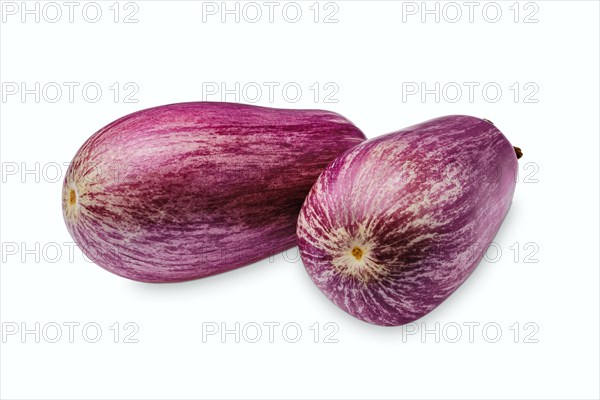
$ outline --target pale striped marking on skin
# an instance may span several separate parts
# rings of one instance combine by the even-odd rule
[[[409,322],[426,314],[451,294],[468,276],[480,261],[486,244],[492,240],[509,208],[515,185],[516,157],[511,145],[497,129],[488,123],[473,117],[451,116],[434,120],[366,142],[350,150],[328,167],[317,181],[306,200],[300,215],[298,228],[299,244],[304,263],[311,277],[324,293],[341,308],[366,321],[383,325],[396,325]],[[354,245],[367,247],[372,263],[357,265],[348,255]],[[413,173],[399,180],[399,172],[409,162]],[[452,160],[455,164],[445,171],[439,168]],[[494,178],[495,169],[503,172]],[[472,249],[479,241],[481,249]]]
[[[294,245],[297,216],[306,194],[324,167],[340,153],[364,140],[364,135],[348,121],[334,113],[316,110],[280,110],[227,103],[184,103],[149,109],[121,118],[96,133],[80,149],[68,171],[63,190],[63,210],[67,227],[86,255],[107,270],[132,279],[155,282],[187,280],[222,272],[257,261]],[[78,203],[74,208],[69,202],[70,190],[77,188]]]

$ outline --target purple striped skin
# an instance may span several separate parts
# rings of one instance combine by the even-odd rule
[[[477,266],[498,230],[510,206],[515,188],[515,175],[518,167],[515,149],[495,126],[484,120],[468,116],[448,116],[435,119],[367,141],[347,151],[331,163],[321,175],[311,190],[301,210],[297,230],[300,253],[309,276],[325,295],[343,310],[364,321],[382,326],[397,326],[419,319],[440,304],[464,282]]]
[[[363,133],[344,117],[332,112],[316,110],[284,110],[229,103],[196,102],[167,105],[140,111],[126,116],[106,126],[89,138],[76,154],[64,181],[62,199],[63,213],[68,230],[88,258],[109,271],[130,279],[147,282],[176,282],[204,277],[249,264],[294,246],[297,216],[307,193],[325,166],[341,153],[365,140]]]

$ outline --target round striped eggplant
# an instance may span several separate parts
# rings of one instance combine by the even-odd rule
[[[62,195],[63,214],[68,230],[88,258],[109,271],[130,279],[149,282],[168,282],[194,279],[230,270],[256,261],[296,245],[295,231],[298,213],[308,191],[327,164],[344,151],[365,140],[363,133],[349,121],[336,113],[317,110],[287,110],[228,103],[197,102],[167,105],[136,112],[117,120],[98,131],[79,149],[66,174]]]
[[[520,150],[513,147],[499,130],[489,121],[467,116],[448,116],[435,119],[367,141],[347,151],[331,163],[320,176],[307,197],[300,213],[297,230],[299,247],[304,265],[311,278],[324,294],[338,306],[357,318],[374,324],[390,326],[402,325],[422,317],[441,303],[463,283],[476,267],[499,228],[510,206],[515,188],[515,176]]]

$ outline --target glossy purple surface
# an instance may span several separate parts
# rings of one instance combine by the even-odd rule
[[[108,125],[89,138],[77,153],[67,173],[63,188],[63,213],[68,230],[86,255],[100,266],[116,274],[139,281],[166,282],[194,279],[230,270],[256,261],[295,245],[295,231],[298,213],[308,191],[325,166],[342,152],[365,140],[365,136],[352,123],[336,113],[317,110],[284,110],[229,103],[196,102],[167,105],[140,111],[126,116]]]
[[[377,325],[401,325],[418,319],[439,305],[462,284],[477,266],[498,230],[511,204],[514,191],[517,157],[511,144],[495,126],[484,120],[468,116],[447,116],[428,121],[363,143],[349,150],[329,165],[316,182],[303,205],[298,221],[298,243],[303,261],[309,275],[322,292],[338,306],[357,318]]]

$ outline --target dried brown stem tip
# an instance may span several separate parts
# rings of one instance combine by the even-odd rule
[[[518,160],[519,159],[523,156],[523,154],[520,148],[515,146],[513,146]]]

